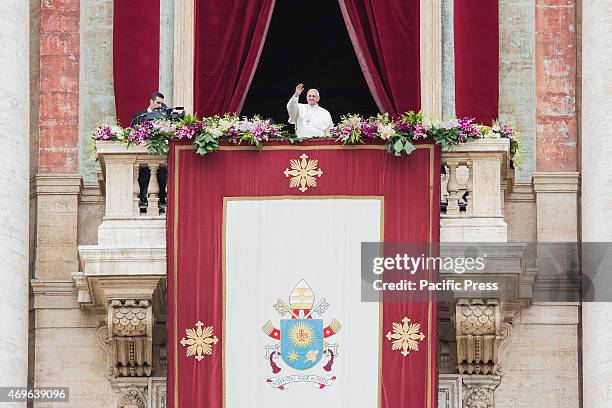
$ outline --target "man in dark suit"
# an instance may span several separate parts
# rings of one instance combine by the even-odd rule
[[[133,116],[130,126],[133,126],[140,123],[147,115],[147,113],[158,112],[165,107],[164,102],[164,95],[157,91],[152,94],[149,103],[149,105],[145,111],[136,112]]]
[[[139,124],[146,118],[148,113],[158,112],[165,107],[164,102],[164,95],[157,91],[152,94],[149,101],[149,105],[146,110],[134,114],[130,126],[133,126]],[[141,208],[145,207],[147,203],[147,190],[150,178],[150,169],[147,167],[140,167],[139,172],[138,179],[140,187],[140,192],[139,196],[140,200]],[[160,191],[158,196],[160,207],[165,210],[166,200],[166,193],[165,189],[167,184],[167,167],[160,167],[157,174]]]

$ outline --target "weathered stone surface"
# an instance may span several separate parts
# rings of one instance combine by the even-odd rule
[[[582,240],[586,242],[612,242],[612,208],[610,199],[612,195],[612,159],[612,138],[609,133],[612,126],[612,53],[610,50],[612,42],[612,0],[582,0],[582,7],[582,144]],[[599,289],[607,290],[606,302],[585,303],[582,310],[583,328],[583,408],[603,408],[610,404],[612,397],[612,348],[608,346],[612,343],[612,303],[608,303],[611,298],[612,279],[609,268],[605,268],[598,273],[593,283]],[[607,266],[612,262],[612,255],[608,249]]]
[[[0,186],[3,194],[0,204],[0,213],[3,219],[0,228],[0,315],[1,328],[0,339],[0,386],[25,386],[27,382],[28,357],[28,290],[29,224],[29,73],[29,3],[22,1],[2,2],[0,17],[0,106]],[[3,403],[4,407],[22,407],[23,403]]]
[[[536,50],[535,56],[536,66],[536,113],[537,163],[536,167],[538,171],[572,171],[577,169],[577,151],[576,147],[577,133],[576,102],[576,39],[575,8],[574,1],[570,0],[559,2],[548,0],[536,0],[536,22],[535,26]]]
[[[36,217],[38,227],[36,231],[36,260],[34,277],[39,278],[70,279],[70,273],[78,270],[77,247],[77,216],[78,196],[82,182],[78,176],[50,175],[39,175],[34,180],[34,189],[36,200]]]
[[[574,408],[579,406],[578,347],[578,328],[576,318],[578,307],[577,305],[540,304],[522,311],[520,318],[514,320],[512,338],[509,345],[509,355],[506,374],[495,392],[496,408]],[[561,306],[567,310],[560,310]]]
[[[535,0],[500,0],[499,5],[500,54],[499,81],[499,119],[512,124],[520,134],[523,148],[523,158],[520,166],[516,171],[517,180],[528,181],[535,168],[535,68],[534,62],[535,46]]]
[[[97,173],[99,166],[95,159],[89,155],[87,142],[96,126],[103,121],[110,123],[116,122],[113,75],[113,0],[81,0],[80,7],[81,30],[80,35],[80,51],[81,55],[79,68],[80,82],[79,105],[79,153],[80,169],[85,185],[97,183]]]
[[[441,11],[441,16],[442,54],[442,116],[444,119],[449,118],[453,118],[456,116],[455,109],[455,70],[454,47],[454,0],[442,0]]]
[[[39,162],[38,171],[42,173],[78,173],[78,136],[79,114],[78,104],[79,96],[79,0],[45,0],[40,3],[40,58],[39,153]]]
[[[116,407],[111,385],[104,376],[106,358],[103,349],[99,346],[96,327],[62,327],[58,328],[37,328],[35,357],[37,362],[35,376],[35,385],[39,387],[46,386],[62,386],[70,388],[70,406],[77,407],[90,407],[94,406],[104,408]],[[58,405],[57,402],[36,403],[36,407],[52,408]],[[70,310],[65,310],[66,318],[70,320]],[[62,320],[58,315],[54,319]],[[53,320],[48,322],[53,325]],[[43,319],[49,316],[42,316]],[[44,321],[40,321],[43,326]]]

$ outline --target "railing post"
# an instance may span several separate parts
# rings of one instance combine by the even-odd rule
[[[467,194],[466,216],[471,216],[473,213],[473,165],[471,160],[466,160],[466,166],[469,174],[466,188]]]
[[[159,214],[159,185],[157,175],[159,164],[157,163],[150,163],[148,164],[150,171],[150,178],[147,193],[148,191],[148,201],[147,214],[155,216]]]
[[[140,216],[140,187],[138,177],[139,179],[139,174],[140,166],[137,160],[134,164],[133,173],[133,216]]]
[[[450,217],[459,217],[459,207],[458,203],[459,199],[458,192],[459,194],[459,185],[457,179],[456,172],[459,162],[450,160],[446,162],[449,172],[448,176],[447,189],[448,193],[446,214]]]

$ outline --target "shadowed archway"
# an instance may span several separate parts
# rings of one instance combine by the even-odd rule
[[[321,106],[329,110],[336,124],[341,116],[348,113],[359,113],[366,116],[375,115],[378,110],[366,83],[355,54],[337,0],[277,0],[260,60],[243,108],[241,115],[251,116],[257,114],[263,117],[271,117],[278,123],[287,124],[288,115],[285,106],[298,83],[304,83],[305,89],[314,88],[319,89],[321,96]],[[305,91],[299,101],[305,104]]]

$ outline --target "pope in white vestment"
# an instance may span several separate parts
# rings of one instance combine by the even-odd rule
[[[310,89],[307,93],[307,98],[308,104],[304,104],[298,103],[299,97],[304,88],[302,84],[298,84],[296,88],[295,92],[287,104],[287,110],[289,114],[289,123],[296,125],[296,135],[299,137],[318,137],[325,136],[326,131],[334,125],[329,111],[319,106],[318,102],[320,98],[319,93],[316,89]]]

